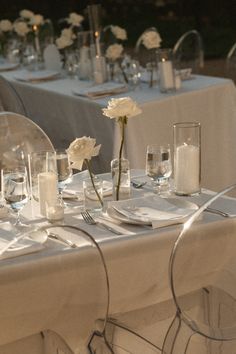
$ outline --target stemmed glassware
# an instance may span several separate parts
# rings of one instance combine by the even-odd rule
[[[18,228],[25,227],[29,226],[22,223],[20,217],[20,213],[23,208],[27,203],[29,199],[29,192],[28,177],[26,167],[21,168],[17,168],[12,170],[2,170],[2,187],[3,197],[8,205],[9,204],[11,208],[17,215],[16,221],[14,225]]]
[[[169,193],[170,187],[169,179],[172,173],[172,168],[170,148],[169,144],[161,146],[153,144],[155,145],[147,145],[146,162],[146,175],[152,179],[153,183],[154,190],[160,195],[164,195],[165,193]]]
[[[70,166],[69,158],[67,152],[63,149],[59,149],[61,150],[56,150],[56,162],[57,166],[58,182],[58,187],[59,195],[61,202],[63,199],[63,192],[66,187],[72,180],[72,170]]]

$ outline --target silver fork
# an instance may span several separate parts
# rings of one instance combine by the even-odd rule
[[[81,212],[81,214],[85,222],[90,225],[100,225],[102,226],[111,232],[115,233],[113,234],[121,235],[122,233],[113,228],[102,222],[98,221],[95,220],[86,209],[85,211]]]

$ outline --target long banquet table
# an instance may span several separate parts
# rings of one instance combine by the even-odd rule
[[[96,319],[104,317],[106,294],[103,271],[99,266],[94,250],[88,248],[82,239],[72,232],[63,234],[80,247],[73,250],[57,241],[48,240],[41,251],[27,255],[1,260],[0,275],[0,352],[6,354],[20,354],[24,353],[40,354],[45,353],[40,343],[40,332],[47,329],[54,330],[62,336],[76,353],[81,353]],[[87,225],[82,221],[77,208],[68,208],[64,222],[79,226],[91,233],[99,244],[104,254],[108,269],[111,296],[110,315],[124,314],[142,314],[142,326],[147,328],[148,334],[155,322],[161,324],[160,331],[154,333],[159,342],[155,344],[161,346],[166,329],[164,320],[168,317],[168,325],[174,313],[174,308],[168,283],[168,265],[170,253],[175,240],[181,229],[180,225],[156,229],[146,226],[142,226],[122,224],[117,226],[122,233],[120,236],[114,235],[100,227]],[[222,224],[222,217],[211,214],[205,213],[199,223],[212,224],[217,230]],[[201,195],[188,199],[201,204],[211,196],[204,190]],[[132,190],[133,197],[151,194],[150,189],[145,187],[141,190]],[[28,221],[37,214],[29,205],[24,214]],[[235,213],[236,201],[229,202],[228,209]],[[77,175],[74,180],[72,187],[78,186],[81,176]],[[45,225],[45,219],[36,217],[37,225]],[[148,314],[152,308],[157,312],[151,312],[151,323],[148,322]],[[198,353],[209,353],[208,349],[204,346]],[[216,349],[213,353],[219,353]]]
[[[130,162],[132,168],[143,168],[145,164],[145,154],[146,146],[151,143],[163,144],[168,143],[173,144],[172,127],[174,122],[199,121],[202,127],[202,186],[214,190],[218,190],[236,181],[236,169],[234,165],[236,158],[236,88],[231,80],[204,76],[195,76],[191,80],[183,81],[182,88],[175,93],[169,94],[160,93],[158,87],[150,89],[147,84],[142,84],[140,89],[115,96],[120,97],[129,95],[139,103],[142,109],[142,114],[129,120],[126,133],[125,142],[126,155]],[[38,124],[50,137],[55,147],[67,147],[74,138],[86,135],[96,138],[98,144],[102,144],[100,155],[95,160],[95,172],[106,172],[110,170],[110,161],[116,155],[119,144],[119,128],[115,122],[103,116],[100,109],[108,104],[109,97],[96,100],[75,96],[72,91],[89,85],[88,83],[64,78],[52,81],[37,83],[25,83],[16,81],[14,77],[18,71],[11,71],[0,73],[11,82],[23,100],[30,118]]]

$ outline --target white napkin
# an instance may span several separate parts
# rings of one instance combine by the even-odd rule
[[[52,70],[48,70],[32,71],[33,72],[27,71],[26,70],[20,72],[15,75],[15,79],[19,81],[28,82],[38,82],[51,80],[56,79],[59,75],[60,73],[57,71]]]
[[[43,249],[44,247],[42,243],[38,242],[35,241],[28,238],[24,238],[24,235],[21,236],[16,236],[16,232],[14,232],[14,230],[12,226],[9,222],[5,222],[0,224],[0,259],[10,258],[26,254],[35,252]],[[19,237],[19,240],[13,243],[13,241],[16,237],[18,238]],[[7,249],[7,245],[8,246],[10,242],[12,242],[11,246]],[[3,252],[4,248],[5,249],[7,250]]]
[[[94,99],[101,98],[103,97],[121,93],[127,91],[127,87],[123,84],[114,83],[110,82],[105,83],[100,85],[96,85],[91,87],[74,89],[73,92],[76,95],[90,98]]]
[[[143,224],[150,224],[154,228],[156,228],[184,222],[194,211],[198,209],[197,205],[193,203],[175,198],[161,198],[157,196],[149,196],[145,197],[109,203],[109,207],[113,208],[125,218],[127,219],[127,222],[133,222]]]
[[[77,190],[67,188],[64,192],[63,190],[63,199],[76,199],[74,200],[79,199],[82,197],[83,197],[83,188],[82,181],[80,185],[77,189]],[[108,181],[104,180],[103,181],[103,197],[109,196],[112,195],[112,183]]]

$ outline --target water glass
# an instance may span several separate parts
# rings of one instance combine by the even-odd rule
[[[146,162],[146,175],[152,179],[154,188],[158,194],[168,193],[170,188],[169,180],[172,173],[172,168],[170,148],[168,144],[163,146],[155,145],[147,145]]]
[[[58,179],[58,185],[59,195],[62,200],[62,197],[63,191],[66,187],[72,180],[72,169],[71,169],[68,155],[65,149],[58,149],[60,150],[56,150],[56,160]]]
[[[1,170],[2,190],[3,196],[6,202],[17,215],[16,221],[14,225],[17,227],[23,227],[28,226],[21,223],[20,218],[20,212],[27,203],[29,198],[29,191],[27,171],[25,167],[17,168],[13,170]]]
[[[85,209],[90,211],[93,212],[98,212],[102,211],[103,195],[103,181],[96,176],[93,177],[93,183],[91,179],[92,178],[87,179],[83,181],[84,201],[84,205]]]
[[[179,195],[191,195],[199,193],[201,189],[200,187],[201,169],[201,130],[200,123],[196,122],[185,122],[174,124],[174,183],[175,193]]]

